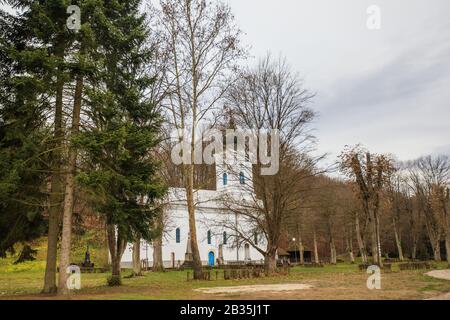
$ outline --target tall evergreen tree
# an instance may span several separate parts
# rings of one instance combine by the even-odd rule
[[[151,61],[151,48],[147,48],[148,32],[145,15],[139,13],[140,1],[115,1],[113,6],[108,7],[104,14],[111,19],[110,32],[104,34],[103,50],[107,57],[104,61],[101,79],[102,85],[91,86],[86,89],[89,117],[92,121],[92,129],[82,133],[78,141],[79,146],[91,166],[79,175],[80,182],[92,191],[95,207],[99,213],[105,215],[108,228],[108,240],[112,261],[112,276],[120,280],[120,261],[127,244],[139,237],[149,240],[152,238],[151,229],[156,211],[155,201],[165,193],[165,187],[157,174],[158,164],[151,155],[160,140],[159,132],[161,121],[158,111],[154,103],[146,97],[154,81],[153,76],[148,74],[148,65]]]
[[[20,0],[7,0],[3,2],[8,4],[18,11],[13,15],[3,12],[3,16],[7,18],[10,28],[8,35],[12,40],[6,52],[11,59],[22,66],[21,73],[35,79],[40,79],[46,92],[37,97],[36,103],[47,100],[45,125],[51,125],[52,129],[51,135],[45,139],[47,150],[44,154],[48,157],[46,163],[50,166],[46,169],[47,179],[41,179],[49,185],[47,205],[48,210],[48,237],[47,260],[43,293],[52,293],[56,291],[56,266],[57,244],[60,228],[61,205],[63,192],[62,185],[62,165],[64,141],[63,96],[65,82],[69,82],[66,54],[67,49],[73,40],[73,33],[66,26],[67,15],[66,10],[71,1],[65,0],[33,1]]]
[[[41,235],[43,231],[43,221],[42,216],[44,194],[41,189],[43,180],[45,180],[45,154],[42,153],[45,148],[46,131],[44,114],[48,106],[48,99],[44,98],[47,93],[43,76],[36,76],[36,72],[45,73],[45,68],[39,55],[23,57],[18,51],[24,44],[24,38],[18,34],[14,28],[17,24],[17,19],[5,12],[0,12],[0,178],[0,257],[4,257],[7,251],[13,252],[15,243],[30,240]]]
[[[29,141],[33,140],[41,143],[41,149],[44,141],[46,149],[57,149],[48,136],[42,136],[42,130],[47,129],[49,117],[55,97],[54,86],[58,61],[55,57],[55,47],[52,43],[56,41],[54,25],[50,25],[51,20],[47,19],[48,15],[54,11],[55,3],[46,2],[18,1],[5,1],[20,11],[17,15],[10,14],[5,11],[2,11],[2,78],[2,109],[4,117],[13,117],[3,129],[6,134],[20,139],[23,137]],[[41,172],[39,178],[33,183],[35,191],[40,190],[42,180],[47,182],[44,171],[48,174],[50,168],[43,165],[51,159],[48,152],[28,149],[28,154],[14,153],[16,164],[26,161],[27,171]],[[18,182],[8,184],[13,185],[25,195],[30,196],[37,193],[27,189]],[[31,169],[30,159],[40,161],[40,168]],[[41,137],[37,137],[32,134],[40,130]],[[55,240],[55,259],[53,265],[56,266],[56,233]],[[43,201],[34,205],[42,209]],[[9,233],[16,233],[12,228]],[[13,214],[13,211],[8,211],[9,215]]]
[[[42,226],[44,206],[48,208],[48,249],[44,293],[56,292],[56,253],[61,221],[63,225],[60,266],[60,292],[67,293],[65,268],[70,264],[72,214],[77,174],[82,186],[96,194],[94,205],[101,214],[105,214],[109,225],[109,240],[116,242],[110,249],[114,258],[113,273],[116,277],[120,272],[119,262],[126,242],[134,240],[138,234],[147,239],[151,238],[150,229],[154,212],[154,200],[164,193],[165,188],[155,173],[158,167],[151,155],[159,140],[160,117],[152,101],[145,97],[154,82],[147,69],[151,56],[147,43],[148,33],[145,16],[138,12],[142,1],[92,0],[67,1],[61,0],[37,1],[11,1],[4,1],[20,10],[16,16],[1,11],[1,62],[2,83],[0,97],[0,136],[2,147],[0,155],[0,194],[2,211],[8,209],[8,215],[2,215],[2,224],[16,222],[17,228],[11,229],[7,241],[0,238],[3,251],[13,248],[14,243],[41,234],[35,225]],[[67,7],[70,3],[81,7],[82,19],[81,29],[76,33],[67,29]],[[63,119],[63,109],[70,110],[70,119]],[[64,126],[67,122],[72,127],[69,131]],[[64,105],[64,101],[71,101],[72,106]],[[87,115],[81,120],[81,114]]]

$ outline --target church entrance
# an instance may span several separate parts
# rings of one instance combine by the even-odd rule
[[[208,265],[210,266],[214,266],[215,264],[215,256],[214,252],[210,251],[208,255]]]

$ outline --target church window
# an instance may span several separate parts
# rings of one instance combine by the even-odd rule
[[[223,175],[223,184],[225,187],[228,183],[228,175],[229,174],[225,173]]]
[[[250,246],[247,242],[244,247],[245,249],[245,259],[246,261],[250,261],[251,260],[250,253]]]
[[[227,245],[227,234],[224,230],[223,235],[223,244],[226,245]]]
[[[212,240],[211,231],[209,230],[207,233],[207,242],[210,246],[212,242]]]
[[[245,184],[245,175],[242,171],[239,176],[240,185],[241,184]]]
[[[181,239],[180,228],[177,228],[176,231],[176,243],[180,243],[181,241]]]

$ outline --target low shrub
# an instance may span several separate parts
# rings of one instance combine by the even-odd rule
[[[109,278],[108,276],[107,282],[108,286],[112,287],[116,286],[120,286],[122,285],[122,281],[120,276],[110,276]]]

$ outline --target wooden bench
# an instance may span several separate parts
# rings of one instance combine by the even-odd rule
[[[375,264],[362,264],[358,265],[360,271],[367,271],[368,268],[373,265],[377,265]],[[381,266],[381,270],[386,271],[392,271],[392,264],[386,263],[384,263],[382,268]]]
[[[303,266],[301,267],[312,268],[323,268],[324,266],[324,264],[322,263],[306,263],[300,266]]]
[[[106,273],[110,271],[110,269],[108,268],[83,267],[82,267],[78,265],[72,264],[73,266],[77,266],[80,268],[80,272],[83,273]],[[59,267],[57,267],[57,272],[59,272]],[[121,269],[124,271],[127,269]]]
[[[425,269],[427,270],[432,269],[432,265],[430,263],[426,262],[407,262],[409,263],[405,263],[399,264],[400,271],[401,270],[421,270]]]

